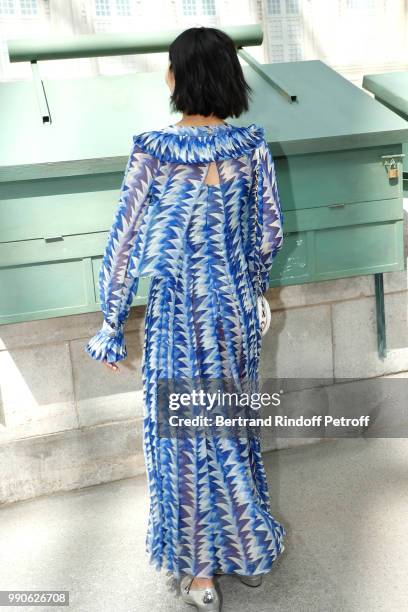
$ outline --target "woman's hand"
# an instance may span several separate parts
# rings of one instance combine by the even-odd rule
[[[103,361],[104,365],[109,369],[113,371],[117,371],[119,370],[119,366],[115,363],[108,363],[106,359],[106,357]]]

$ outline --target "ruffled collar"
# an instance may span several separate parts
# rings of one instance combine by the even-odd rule
[[[160,130],[153,130],[133,136],[133,141],[144,151],[163,161],[185,163],[194,163],[216,161],[240,156],[248,153],[261,144],[265,137],[265,132],[264,128],[253,123],[245,127],[238,127],[225,123],[214,126],[183,126],[169,125]]]

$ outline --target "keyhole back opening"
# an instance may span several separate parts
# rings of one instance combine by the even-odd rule
[[[209,185],[220,185],[220,179],[216,162],[212,161],[209,165],[208,171],[205,179],[204,184]]]

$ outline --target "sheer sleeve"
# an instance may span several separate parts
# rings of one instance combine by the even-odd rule
[[[132,250],[147,209],[149,205],[149,191],[152,181],[160,163],[158,159],[140,149],[134,137],[131,153],[128,160],[120,190],[119,202],[115,214],[113,224],[110,230],[99,274],[99,295],[104,319],[102,327],[89,341],[85,347],[86,352],[94,359],[100,361],[115,362],[126,358],[127,354],[124,336],[124,325],[129,315],[131,305],[139,283],[139,277],[129,274]]]
[[[282,211],[274,162],[268,145],[265,140],[260,149],[260,176],[261,178],[259,188],[261,196],[260,218],[260,222],[262,229],[262,238],[260,247],[259,262],[259,276],[258,295],[265,293],[269,286],[269,277],[274,259],[282,246],[283,240],[284,215]]]

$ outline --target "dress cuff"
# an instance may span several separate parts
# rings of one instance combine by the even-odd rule
[[[99,361],[103,361],[106,359],[108,363],[113,363],[121,360],[127,358],[127,352],[125,344],[124,335],[122,326],[116,329],[104,320],[102,327],[89,341],[85,347],[85,351],[94,359]]]

